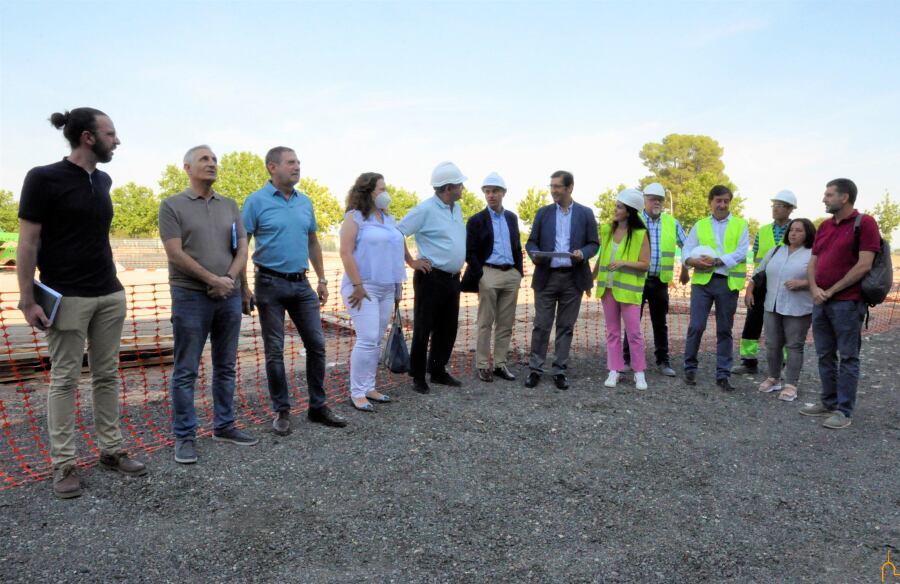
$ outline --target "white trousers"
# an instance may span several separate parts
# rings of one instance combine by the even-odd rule
[[[351,317],[356,335],[356,341],[352,350],[350,364],[351,394],[353,398],[364,397],[366,393],[375,390],[376,373],[378,368],[382,342],[385,335],[386,328],[391,319],[393,312],[396,285],[392,284],[385,285],[365,282],[363,284],[370,299],[364,299],[358,310],[350,307],[348,300],[354,288],[348,283],[342,286],[341,293]]]

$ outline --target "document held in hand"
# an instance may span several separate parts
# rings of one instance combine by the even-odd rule
[[[573,256],[570,252],[562,252],[538,251],[534,251],[529,253],[534,257],[553,258],[569,258]]]
[[[58,292],[38,281],[34,279],[34,294],[35,302],[41,306],[51,325],[52,325],[61,303],[62,295]]]

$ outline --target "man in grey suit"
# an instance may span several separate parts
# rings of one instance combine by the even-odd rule
[[[535,312],[531,342],[530,371],[524,386],[531,388],[537,385],[543,372],[551,329],[556,318],[555,358],[551,367],[556,387],[562,390],[569,389],[566,374],[568,356],[573,334],[573,328],[579,313],[582,295],[593,286],[588,260],[598,252],[599,243],[596,219],[590,209],[573,201],[574,176],[568,171],[557,171],[551,175],[550,188],[554,203],[538,210],[525,248],[535,266],[532,282],[535,298]],[[548,257],[548,252],[564,253],[569,255]]]

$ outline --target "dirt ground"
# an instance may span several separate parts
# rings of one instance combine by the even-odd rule
[[[613,390],[603,388],[604,361],[583,354],[572,362],[572,389],[561,393],[546,379],[534,390],[515,382],[481,383],[467,373],[461,390],[437,386],[429,396],[414,394],[404,382],[391,392],[397,401],[368,415],[337,405],[352,423],[341,431],[314,425],[297,416],[291,437],[275,437],[264,423],[250,429],[262,438],[257,447],[241,448],[200,439],[198,465],[177,466],[168,447],[144,456],[151,470],[146,478],[125,478],[94,467],[84,471],[85,495],[69,502],[53,499],[47,480],[0,492],[0,582],[595,582],[877,582],[889,548],[900,560],[900,395],[895,371],[900,330],[866,339],[858,407],[851,428],[831,432],[796,411],[817,398],[817,378],[812,351],[807,351],[799,401],[789,404],[755,391],[756,379],[737,378],[738,391],[729,396],[713,387],[713,357],[704,354],[697,388],[651,373],[649,391],[639,392],[629,380]]]

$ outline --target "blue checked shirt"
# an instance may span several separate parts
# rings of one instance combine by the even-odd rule
[[[661,216],[654,221],[650,217],[645,211],[642,211],[642,216],[649,233],[651,253],[650,264],[648,275],[658,277],[660,273],[660,246]],[[682,247],[686,238],[686,235],[679,221],[675,219],[676,233],[676,239],[678,247]]]

